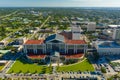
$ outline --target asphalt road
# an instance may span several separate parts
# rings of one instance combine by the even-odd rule
[[[31,39],[35,36],[36,32],[37,34],[41,27],[42,28],[45,24],[51,17],[52,16],[48,16],[48,17],[44,22],[38,29],[37,27],[37,31],[36,29],[33,34],[30,38]]]
[[[7,72],[12,66],[15,62],[17,58],[21,56],[22,53],[20,52],[18,52],[12,59],[8,61],[8,62],[2,71],[2,74],[8,73]]]

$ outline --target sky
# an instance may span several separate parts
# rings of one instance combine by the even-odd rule
[[[0,0],[0,7],[120,7],[120,0]]]

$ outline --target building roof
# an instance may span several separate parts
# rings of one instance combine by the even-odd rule
[[[59,34],[62,35],[63,35],[65,39],[72,39],[72,32],[66,32],[64,31]]]
[[[72,31],[73,32],[80,32],[81,31],[81,27],[76,25],[72,25],[72,29],[71,27]]]
[[[25,44],[41,44],[45,41],[43,40],[28,40],[28,42],[27,40]]]
[[[87,43],[83,40],[66,40],[66,43],[69,44],[85,44]]]
[[[69,55],[65,55],[65,58],[70,59],[76,58],[80,58],[84,56],[84,53],[79,53],[77,54]]]
[[[1,60],[0,63],[7,63],[7,61],[5,60]]]
[[[110,41],[101,41],[97,43],[98,47],[101,48],[120,48],[120,44],[116,43],[118,42]]]
[[[108,27],[112,28],[116,28],[120,27],[120,25],[108,25]]]
[[[47,56],[45,55],[44,55],[40,54],[42,55],[38,54],[29,53],[28,55],[27,53],[27,57],[29,57],[31,59],[43,59]]]
[[[46,42],[48,42],[54,40],[58,40],[62,42],[65,42],[64,36],[63,36],[59,34],[55,34],[48,36],[45,41]]]
[[[46,43],[47,42],[54,41],[54,42],[58,41],[68,44],[86,44],[85,40],[73,40],[66,38],[67,37],[60,34],[54,34],[49,36],[44,40],[46,41],[42,40],[29,40],[24,44],[41,44],[45,42]]]

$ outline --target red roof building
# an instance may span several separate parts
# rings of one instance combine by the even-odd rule
[[[65,55],[65,58],[68,59],[76,59],[80,58],[84,56],[84,53],[79,53],[77,54],[69,55]]]
[[[43,44],[44,42],[44,40],[28,40],[28,42],[27,40],[25,44]]]
[[[87,47],[85,40],[77,40],[66,38],[67,35],[71,35],[71,33],[68,34],[66,34],[66,36],[59,34],[55,34],[48,36],[44,41],[43,39],[39,40],[30,40],[26,41],[26,43],[24,45],[24,53],[26,53],[28,57],[28,58],[37,59],[43,59],[47,56],[52,55],[52,52],[56,51],[60,53],[65,53],[63,54],[59,54],[62,55],[67,55],[64,57],[68,59],[69,57],[70,59],[73,58],[79,58],[83,56],[86,51]],[[72,54],[70,56],[70,53],[74,53]],[[79,53],[84,53],[82,54],[77,54]],[[30,54],[31,53],[33,54]]]
[[[28,53],[27,56],[31,59],[45,59],[46,55],[41,54],[40,56],[40,54]]]
[[[69,44],[85,44],[87,43],[83,40],[66,40],[66,43]]]

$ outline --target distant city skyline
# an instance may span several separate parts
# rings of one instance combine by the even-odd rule
[[[0,7],[120,7],[120,0],[0,0]]]

